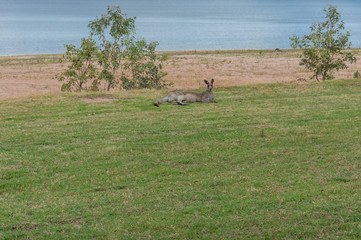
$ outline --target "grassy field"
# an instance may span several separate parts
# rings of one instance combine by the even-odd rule
[[[118,100],[96,103],[86,103],[79,99],[90,94],[64,94],[42,97],[0,101],[0,239],[293,239],[361,239],[361,80],[337,80],[320,83],[253,85],[241,87],[215,89],[217,104],[204,104],[194,103],[184,107],[164,104],[157,108],[151,103],[167,91],[124,91],[112,94]]]

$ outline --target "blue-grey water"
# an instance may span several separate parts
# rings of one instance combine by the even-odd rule
[[[160,43],[158,50],[191,50],[248,49],[259,49],[290,48],[289,37],[294,34],[301,35],[308,33],[311,23],[323,20],[325,15],[322,10],[331,5],[336,6],[345,22],[345,28],[351,32],[351,41],[354,47],[361,47],[361,1],[356,0],[232,0],[0,0],[0,55],[16,55],[61,53],[65,51],[64,44],[79,44],[82,37],[87,37],[89,32],[87,26],[89,22],[106,11],[107,5],[120,6],[125,13],[132,17],[136,16],[137,35],[144,37],[148,41],[156,41]]]

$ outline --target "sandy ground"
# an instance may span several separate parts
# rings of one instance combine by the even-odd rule
[[[249,84],[304,81],[309,79],[312,74],[305,70],[303,66],[299,66],[299,61],[300,51],[295,51],[285,50],[280,52],[276,51],[231,51],[227,52],[223,51],[219,52],[167,52],[161,53],[168,56],[168,60],[165,61],[163,70],[168,73],[166,80],[174,83],[173,89],[196,89],[204,87],[203,79],[215,78],[215,87],[228,86],[235,86]],[[59,63],[60,55],[30,56],[0,57],[0,100],[32,96],[45,95],[60,92],[61,83],[54,79],[54,76],[66,69],[67,63]],[[348,69],[336,73],[334,77],[347,79],[353,77],[353,73],[357,70],[361,71],[361,60],[356,63],[351,65],[350,64]],[[357,50],[356,55],[357,59],[361,59],[361,51]]]

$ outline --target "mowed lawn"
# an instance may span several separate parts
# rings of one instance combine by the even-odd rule
[[[163,95],[168,91],[124,91],[112,94],[118,100],[88,104],[79,98],[90,95],[94,98],[94,94],[84,93],[0,101],[0,239],[293,239],[361,239],[361,80],[335,80],[320,83],[294,83],[250,86],[215,89],[216,104],[191,103],[188,107],[165,104],[156,109],[151,103]]]

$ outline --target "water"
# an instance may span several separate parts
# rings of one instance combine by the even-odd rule
[[[324,19],[324,13],[322,9],[332,5],[336,6],[346,24],[346,29],[351,32],[351,41],[354,47],[361,47],[361,1],[349,0],[330,1],[322,0],[184,0],[51,0],[0,0],[0,55],[16,55],[61,53],[65,51],[64,44],[79,44],[82,37],[87,37],[89,32],[87,26],[90,21],[106,12],[107,5],[118,6],[131,17],[136,16],[137,33],[148,41],[156,41],[160,43],[158,50],[200,50],[239,49],[261,49],[290,48],[289,37],[294,34],[301,35],[308,33],[310,24]]]

